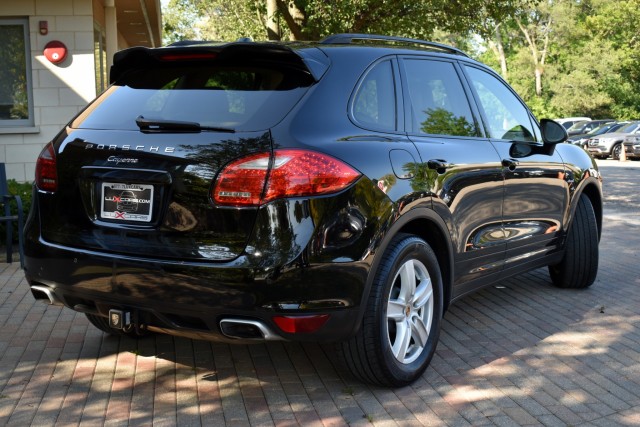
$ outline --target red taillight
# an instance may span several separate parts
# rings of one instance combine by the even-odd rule
[[[275,152],[275,160],[269,178],[269,184],[263,202],[267,202],[279,198],[308,196],[335,193],[347,187],[359,177],[359,173],[347,165],[329,156],[315,152],[299,150],[281,150]]]
[[[37,159],[36,168],[36,184],[39,190],[54,192],[57,190],[57,174],[55,150],[52,143],[48,143],[42,151]]]
[[[275,151],[272,162],[269,153],[255,154],[235,161],[225,167],[218,177],[214,186],[212,197],[216,204],[227,206],[256,206],[280,198],[314,196],[335,193],[347,187],[359,177],[360,173],[342,162],[325,154],[303,150],[288,149]],[[265,182],[268,177],[268,182],[265,189]]]
[[[326,313],[322,315],[292,316],[274,316],[272,319],[281,330],[288,333],[311,333],[316,331],[325,324],[329,317]]]
[[[262,196],[269,167],[270,157],[269,153],[261,153],[239,159],[226,166],[219,175],[214,186],[212,197],[215,203],[219,205],[232,206],[252,206],[259,205]]]

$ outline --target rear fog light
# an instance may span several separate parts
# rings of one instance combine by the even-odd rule
[[[273,316],[273,320],[276,324],[283,332],[292,333],[311,333],[316,331],[322,327],[330,317],[326,314],[321,315],[293,316]]]

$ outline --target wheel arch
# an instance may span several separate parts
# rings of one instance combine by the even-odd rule
[[[440,225],[434,218],[426,217],[412,219],[400,228],[397,233],[405,233],[414,235],[423,239],[429,244],[435,253],[442,273],[443,289],[443,312],[447,310],[451,299],[453,279],[453,246],[444,222]],[[429,211],[435,216],[436,215],[433,211]]]
[[[614,148],[615,146],[623,143],[624,139],[617,139],[617,140],[613,142],[611,146],[611,150],[613,150],[613,146]]]
[[[451,299],[454,271],[454,260],[453,247],[449,233],[445,223],[434,211],[426,207],[418,207],[410,210],[399,217],[389,228],[377,249],[367,280],[364,292],[362,296],[359,318],[357,324],[360,325],[365,312],[366,306],[377,269],[378,269],[384,253],[392,240],[397,235],[403,233],[414,235],[426,241],[434,251],[441,269],[443,285],[443,314],[448,307]]]
[[[601,238],[603,221],[603,208],[602,193],[598,184],[596,183],[595,178],[585,183],[585,184],[581,191],[576,193],[572,203],[572,219],[580,197],[583,194],[589,198],[595,213],[598,230],[598,241]]]

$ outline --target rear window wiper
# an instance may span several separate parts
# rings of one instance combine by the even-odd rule
[[[141,131],[166,131],[189,132],[211,131],[232,133],[236,131],[230,128],[206,126],[203,126],[199,123],[195,122],[154,119],[148,119],[142,116],[138,116],[136,119],[136,123]]]

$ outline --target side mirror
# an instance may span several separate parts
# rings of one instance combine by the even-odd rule
[[[541,131],[544,143],[549,144],[556,144],[564,142],[568,137],[567,131],[564,127],[553,120],[547,119],[543,119],[540,121],[541,127]]]

